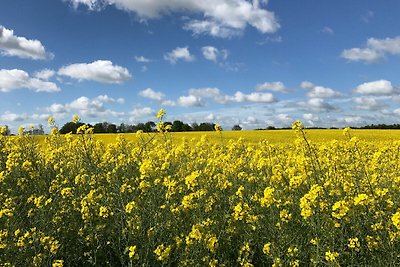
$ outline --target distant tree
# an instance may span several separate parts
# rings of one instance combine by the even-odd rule
[[[183,122],[179,120],[175,120],[172,124],[172,128],[171,131],[174,132],[182,132],[183,130],[184,124]]]
[[[242,127],[239,125],[234,125],[232,128],[233,131],[238,131],[242,130]]]
[[[144,123],[138,123],[135,127],[134,133],[135,132],[140,130],[145,131],[146,130],[145,125]]]
[[[144,132],[153,132],[155,127],[156,127],[156,125],[153,121],[150,121],[146,122],[144,126],[145,126]]]
[[[214,131],[214,128],[215,124],[206,122],[202,122],[204,123],[200,123],[199,127],[199,131]]]
[[[275,130],[277,129],[273,126],[269,126],[265,129],[268,130]]]
[[[195,122],[191,124],[191,127],[193,131],[199,131],[199,125]]]
[[[106,131],[105,127],[104,129],[104,124],[102,123],[96,123],[93,128],[94,128],[94,133],[105,133]]]
[[[192,128],[189,124],[185,123],[182,125],[182,130],[183,132],[192,131]]]
[[[67,123],[63,125],[59,131],[62,134],[64,134],[72,132],[74,134],[75,134],[77,130],[80,126],[84,125],[84,123],[80,122],[75,123],[73,122],[67,122]]]
[[[115,124],[111,124],[111,123],[107,125],[107,133],[117,133],[117,126]]]
[[[117,128],[117,132],[119,133],[123,133],[127,132],[127,125],[126,125],[123,123],[121,123]]]

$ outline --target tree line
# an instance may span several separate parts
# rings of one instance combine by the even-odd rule
[[[132,124],[128,124],[122,123],[119,125],[107,122],[97,123],[93,125],[87,124],[88,126],[93,128],[94,133],[134,133],[140,130],[148,133],[156,131],[156,123],[152,121],[149,121],[145,123]],[[171,132],[177,132],[200,131],[214,131],[215,123],[202,122],[201,124],[196,123],[188,124],[183,122],[179,120],[176,120],[172,122],[163,122],[166,124],[171,126]],[[81,126],[85,124],[81,122],[73,123],[75,122],[68,122],[61,127],[59,131],[61,134],[70,133],[68,132],[76,133],[76,130]],[[236,125],[231,129],[236,130],[241,130],[240,125]]]

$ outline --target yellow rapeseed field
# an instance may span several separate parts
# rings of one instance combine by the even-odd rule
[[[21,131],[19,137],[11,138],[0,135],[0,266],[399,266],[400,260],[400,141],[395,132],[353,131],[304,131],[300,122],[294,122],[292,131],[279,131],[223,132],[217,125],[215,133],[192,140],[191,132],[183,141],[178,134],[170,133],[162,120],[165,114],[162,110],[158,115],[158,135],[149,135],[139,132],[133,137],[126,135],[102,137],[94,136],[91,129],[85,126],[80,127],[77,135],[60,135],[55,127],[42,143]],[[244,139],[235,137],[242,133]]]

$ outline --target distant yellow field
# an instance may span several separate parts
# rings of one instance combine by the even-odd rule
[[[248,143],[258,143],[265,140],[272,144],[285,143],[293,143],[296,137],[294,130],[243,130],[241,131],[222,131],[222,141],[236,140],[242,138]],[[370,141],[400,140],[400,130],[352,130],[352,135],[362,140]],[[211,142],[221,142],[221,137],[219,133],[215,132],[175,132],[168,134],[172,141],[179,143],[185,138],[189,141],[193,139],[197,140],[204,136]],[[335,140],[344,140],[343,131],[339,129],[337,130],[325,129],[327,130],[306,130],[308,139],[313,142],[323,142]],[[95,138],[96,138],[104,142],[105,144],[114,143],[118,134],[95,134]],[[137,140],[136,133],[126,133],[121,135],[127,140]],[[44,139],[44,136],[39,136],[38,138],[41,143]],[[162,134],[158,134],[158,138],[162,138]],[[145,136],[151,136],[154,134],[145,134]]]

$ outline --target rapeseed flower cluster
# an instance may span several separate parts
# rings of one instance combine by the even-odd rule
[[[350,129],[344,130],[346,140],[316,143],[309,141],[301,123],[297,122],[292,126],[299,139],[293,143],[271,144],[266,141],[251,145],[241,139],[234,141],[221,138],[221,142],[215,143],[204,137],[191,144],[187,141],[172,143],[168,125],[162,122],[166,112],[162,110],[157,114],[159,134],[150,135],[138,131],[136,141],[128,141],[119,135],[116,142],[106,145],[96,138],[91,128],[85,125],[80,127],[77,135],[59,135],[54,118],[48,120],[53,130],[42,145],[22,129],[17,137],[5,137],[0,130],[0,266],[247,266],[395,266],[400,264],[400,141],[369,142],[354,138]],[[215,128],[223,136],[222,128]]]

